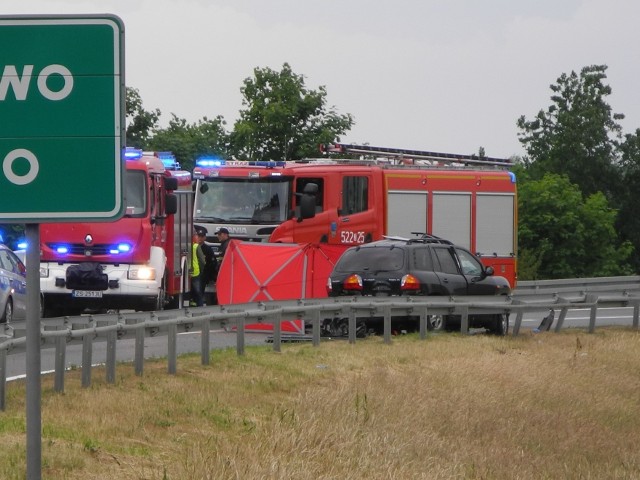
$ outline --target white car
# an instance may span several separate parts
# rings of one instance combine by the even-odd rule
[[[3,244],[0,244],[0,322],[5,323],[9,323],[13,320],[26,318],[26,269],[25,265],[16,254]]]

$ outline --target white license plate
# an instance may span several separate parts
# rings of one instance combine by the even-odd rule
[[[72,292],[72,296],[78,298],[102,298],[102,291],[91,291],[73,290]]]

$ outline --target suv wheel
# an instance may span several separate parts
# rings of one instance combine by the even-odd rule
[[[507,335],[508,331],[509,323],[509,318],[508,314],[499,314],[495,315],[494,324],[491,330],[494,334],[499,336],[503,336]]]
[[[446,316],[441,314],[437,315],[431,315],[427,316],[428,329],[436,332],[440,332],[446,330]]]

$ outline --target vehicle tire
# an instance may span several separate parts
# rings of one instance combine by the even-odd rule
[[[427,326],[429,330],[436,332],[441,332],[446,330],[446,316],[440,314],[436,315],[427,315]]]
[[[5,306],[5,308],[2,316],[0,319],[0,323],[11,323],[11,322],[13,318],[13,308],[12,299],[13,298],[9,297]]]
[[[161,311],[165,308],[167,285],[167,273],[163,276],[162,284],[159,290],[158,295],[156,300],[155,311]]]
[[[509,314],[496,314],[494,320],[494,324],[491,330],[493,334],[500,336],[504,336],[508,334],[509,324]]]

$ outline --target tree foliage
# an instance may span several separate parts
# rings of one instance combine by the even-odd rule
[[[530,271],[521,272],[521,278],[535,279],[542,278],[547,279],[619,275],[632,273],[626,262],[634,248],[626,241],[620,247],[615,227],[616,211],[609,208],[607,200],[601,192],[596,193],[584,198],[578,186],[570,182],[566,175],[546,173],[541,180],[531,180],[519,185],[519,244],[521,261]]]
[[[306,88],[303,76],[294,73],[286,62],[279,73],[269,68],[254,68],[254,76],[246,79],[241,90],[245,109],[240,111],[240,119],[235,123],[231,138],[234,153],[241,159],[259,160],[279,160],[298,159],[317,155],[319,144],[333,142],[352,127],[354,121],[350,114],[340,115],[333,109],[326,106],[326,89],[323,85],[316,90]]]
[[[611,87],[604,83],[607,67],[603,65],[592,65],[582,69],[579,75],[574,72],[563,74],[557,79],[557,83],[550,86],[552,91],[551,104],[546,111],[540,110],[533,120],[527,120],[522,115],[516,123],[520,129],[519,138],[529,156],[532,177],[540,179],[547,171],[567,175],[571,182],[577,184],[586,196],[601,191],[609,198],[616,188],[619,180],[616,164],[616,149],[621,136],[621,126],[615,121],[625,117],[620,114],[612,114],[611,107],[605,102],[605,97],[611,94]]]
[[[125,108],[126,112],[126,146],[145,149],[147,144],[158,124],[161,113],[159,109],[148,111],[143,108],[143,103],[139,91],[131,87],[126,87],[126,94]]]
[[[211,120],[206,117],[194,123],[188,123],[185,119],[179,118],[173,113],[168,128],[156,130],[154,136],[148,142],[148,148],[157,151],[170,151],[175,154],[178,161],[185,170],[192,170],[196,158],[202,155],[215,155],[224,158],[228,158],[228,135],[225,129],[226,123],[221,115]]]
[[[640,271],[640,215],[638,215],[638,206],[640,202],[640,129],[636,129],[635,133],[625,135],[625,139],[620,148],[622,177],[614,197],[619,209],[617,228],[621,237],[629,240],[635,245],[635,254],[631,259],[636,272]]]

